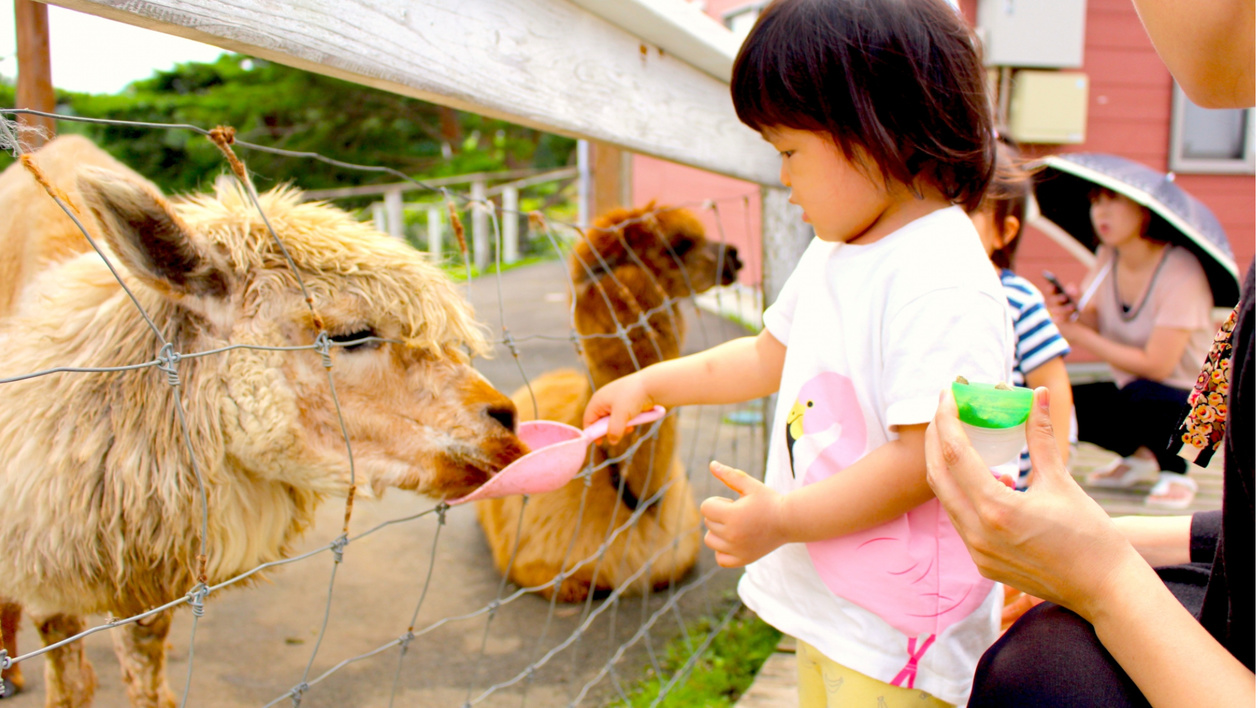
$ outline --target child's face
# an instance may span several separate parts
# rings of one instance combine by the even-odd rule
[[[791,192],[790,202],[799,205],[805,212],[804,221],[812,224],[819,239],[830,242],[870,243],[885,235],[878,226],[894,203],[876,169],[870,169],[871,177],[862,166],[848,160],[829,134],[812,131],[778,127],[764,130],[764,137],[779,151],[781,158],[780,180]]]
[[[1145,224],[1145,208],[1124,196],[1103,189],[1092,198],[1090,210],[1091,221],[1098,239],[1107,246],[1119,247],[1143,236]]]

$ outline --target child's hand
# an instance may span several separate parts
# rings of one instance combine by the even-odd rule
[[[610,382],[594,393],[583,414],[583,427],[588,427],[597,420],[609,416],[607,438],[608,443],[613,445],[619,442],[625,432],[627,420],[656,404],[647,393],[639,372]]]
[[[711,473],[725,485],[739,494],[740,498],[735,501],[724,497],[710,497],[699,506],[708,530],[704,539],[706,545],[714,550],[717,563],[723,567],[740,567],[755,561],[787,542],[784,531],[783,496],[744,472],[714,461],[710,465]]]

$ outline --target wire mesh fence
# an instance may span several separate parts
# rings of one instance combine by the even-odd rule
[[[177,705],[467,705],[506,706],[598,705],[626,696],[646,670],[662,678],[659,700],[685,679],[690,662],[675,672],[662,664],[663,646],[697,617],[714,618],[705,640],[686,639],[693,661],[739,607],[731,591],[738,574],[719,569],[700,543],[696,500],[724,492],[705,471],[712,458],[762,475],[764,435],[761,406],[681,408],[619,447],[595,446],[580,474],[560,492],[490,505],[451,505],[379,481],[358,415],[346,415],[342,396],[354,397],[355,362],[347,354],[367,348],[398,352],[408,343],[368,327],[335,332],[324,326],[336,294],[313,271],[305,254],[292,254],[267,207],[274,202],[253,190],[247,151],[275,149],[234,141],[229,131],[192,126],[130,123],[133,128],[195,131],[215,141],[297,290],[316,334],[298,345],[237,341],[183,352],[162,310],[149,312],[145,295],[127,295],[159,346],[124,363],[92,361],[80,343],[44,368],[0,373],[4,404],[35,418],[61,408],[22,396],[21,382],[52,377],[81,377],[106,390],[120,376],[150,376],[165,385],[130,405],[160,407],[188,454],[172,456],[188,468],[157,472],[155,479],[195,479],[193,519],[149,521],[197,528],[183,586],[162,586],[160,601],[114,603],[145,608],[127,616],[92,615],[46,646],[28,625],[17,634],[19,648],[0,654],[0,668],[25,667],[27,690],[7,699],[15,706],[37,704],[46,690],[80,692],[60,674],[41,679],[36,659],[61,662],[78,641],[97,668],[97,704],[125,704],[130,686],[111,669],[140,631],[174,612],[169,634],[158,638]],[[614,373],[606,358],[627,357],[634,367],[744,335],[743,325],[697,307],[696,292],[728,280],[737,263],[719,233],[678,245],[663,207],[634,213],[613,230],[528,214],[532,247],[553,257],[539,264],[470,279],[456,288],[493,332],[492,356],[474,365],[499,391],[510,392],[525,417],[556,412],[559,402],[584,396]],[[245,354],[303,359],[328,394],[298,405],[330,407],[316,415],[339,439],[343,484],[328,486],[282,557],[219,578],[222,536],[208,520],[215,505],[242,503],[236,535],[264,534],[254,520],[268,517],[267,500],[228,491],[232,478],[198,468],[200,437],[223,435],[197,415],[203,390],[190,367]],[[80,221],[93,211],[50,183],[47,197],[75,221],[123,288],[142,288]],[[503,219],[522,216],[442,186],[431,191],[447,204],[459,240],[463,209],[484,214],[499,245]],[[103,547],[118,542],[127,525],[92,515],[44,522],[50,535],[72,526]],[[18,490],[15,448],[32,444],[0,431],[0,490]],[[25,152],[9,118],[24,111],[0,110],[0,146],[19,157]],[[46,567],[50,559],[25,557],[26,545],[0,546],[4,567]],[[26,597],[27,613],[43,619],[60,609],[52,593]],[[747,209],[746,198],[687,206],[694,210]],[[413,183],[405,174],[303,154],[346,170],[383,171]],[[95,495],[137,493],[106,476]],[[124,436],[127,431],[58,429],[60,435]],[[107,343],[126,334],[103,325],[89,334]],[[74,467],[54,458],[65,446],[47,444],[48,467]],[[591,326],[581,307],[616,315]],[[29,158],[9,169],[40,175]],[[0,596],[40,585],[7,586],[0,580]],[[708,248],[710,261],[695,265],[696,246]],[[685,546],[693,549],[693,560],[675,560]],[[703,268],[716,269],[707,282],[695,277]],[[139,566],[117,570],[127,575],[146,573]],[[463,267],[470,273],[471,255],[462,248]]]

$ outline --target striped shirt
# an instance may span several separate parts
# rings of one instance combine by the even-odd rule
[[[1070,347],[1051,318],[1041,292],[1027,280],[1006,269],[1001,269],[1000,278],[1008,304],[1017,340],[1012,377],[1012,384],[1020,386],[1026,386],[1026,373],[1033,371],[1056,357],[1063,357],[1070,352]],[[1019,461],[1020,477],[1018,481],[1019,487],[1025,486],[1026,477],[1030,470],[1029,456],[1025,448]]]

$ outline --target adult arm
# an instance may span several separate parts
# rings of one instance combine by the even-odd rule
[[[946,391],[926,436],[928,480],[967,545],[980,571],[986,576],[1071,609],[1093,624],[1100,640],[1153,706],[1195,705],[1206,695],[1221,705],[1253,705],[1255,698],[1254,674],[1232,656],[1183,608],[1103,509],[1076,484],[1060,460],[1053,435],[1046,389],[1037,389],[1027,431],[1034,473],[1027,492],[1013,492],[991,476],[961,430],[953,398]]]
[[[1207,108],[1241,108],[1255,105],[1255,0],[1133,0],[1136,10],[1160,57],[1185,92],[1194,103]]]
[[[1080,322],[1066,319],[1057,322],[1059,329],[1071,344],[1085,348],[1110,365],[1145,379],[1159,382],[1170,376],[1183,354],[1191,338],[1191,330],[1167,327],[1155,327],[1143,348],[1126,345],[1106,338],[1096,330]]]
[[[604,416],[610,416],[607,439],[614,444],[622,437],[627,419],[656,404],[669,408],[680,405],[722,404],[740,402],[765,396],[777,391],[787,348],[765,329],[755,336],[743,337],[688,356],[661,362],[607,384],[595,392],[584,413],[583,420],[586,426]]]
[[[1123,516],[1114,519],[1115,524],[1122,534],[1151,566],[1155,567],[1188,563],[1191,559],[1191,544],[1192,515],[1182,516]]]

